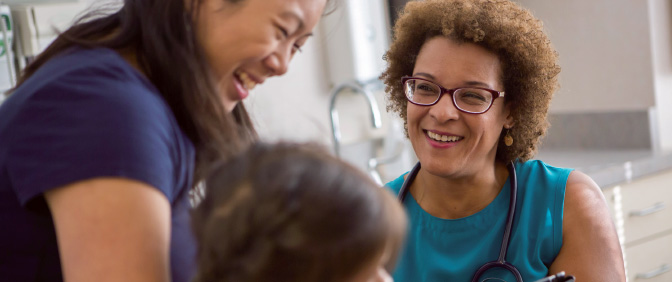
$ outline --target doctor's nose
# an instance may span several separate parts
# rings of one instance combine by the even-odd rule
[[[435,119],[440,122],[457,119],[459,115],[460,110],[455,106],[452,96],[446,93],[440,97],[440,100],[434,105],[430,106],[429,113]]]

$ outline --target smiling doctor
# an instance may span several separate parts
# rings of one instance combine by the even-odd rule
[[[195,246],[190,233],[189,212],[189,193],[212,161],[237,153],[257,137],[241,100],[247,98],[250,90],[270,77],[285,74],[291,59],[310,37],[329,0],[126,0],[121,9],[106,13],[93,13],[66,31],[25,69],[18,85],[0,108],[0,237],[0,277],[5,281],[190,281],[194,272]]]
[[[534,281],[562,271],[575,276],[578,281],[625,281],[624,266],[617,235],[599,187],[585,174],[570,169],[554,167],[538,160],[531,160],[548,125],[546,118],[551,98],[557,87],[557,76],[560,71],[556,54],[542,28],[542,23],[525,10],[509,0],[428,0],[408,2],[395,27],[395,40],[386,56],[389,65],[382,77],[385,81],[391,108],[405,121],[406,132],[420,163],[411,171],[386,185],[398,195],[409,215],[410,233],[398,267],[394,275],[395,281],[504,281],[511,282]]]

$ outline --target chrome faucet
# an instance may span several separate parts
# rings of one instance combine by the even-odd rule
[[[336,97],[346,89],[350,89],[354,93],[363,95],[366,99],[370,108],[371,120],[374,128],[381,128],[382,124],[380,114],[375,98],[372,93],[360,84],[352,82],[348,82],[337,85],[332,91],[330,95],[331,96],[330,103],[330,113],[332,129],[332,134],[335,156],[340,157],[340,150],[341,134],[338,113],[335,106]]]
[[[382,185],[384,184],[378,171],[378,166],[393,162],[400,158],[404,150],[404,146],[402,142],[398,142],[395,147],[394,152],[391,156],[382,157],[378,158],[374,157],[369,159],[367,169],[368,172],[371,177],[377,184]]]

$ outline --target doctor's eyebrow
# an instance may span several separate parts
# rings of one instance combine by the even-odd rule
[[[494,87],[486,83],[478,81],[465,81],[461,83],[466,86],[471,86],[482,87],[491,89]],[[419,72],[421,73],[416,73],[412,76],[421,76],[431,80],[437,83],[436,79],[433,75],[426,73],[425,73]]]
[[[412,75],[415,76],[422,76],[427,78],[431,80],[435,80],[435,77],[433,75],[426,73],[416,73]]]
[[[467,81],[463,84],[470,86],[475,86],[487,88],[491,89],[494,88],[494,87],[486,83],[478,81]]]

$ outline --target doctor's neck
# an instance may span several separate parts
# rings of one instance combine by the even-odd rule
[[[484,171],[480,173],[468,176],[456,177],[449,175],[435,175],[423,168],[422,167],[410,188],[410,193],[416,201],[422,208],[433,216],[445,219],[457,219],[472,215],[487,207],[498,195],[506,182],[508,178],[508,172],[505,165],[495,161],[494,169],[490,171]]]

